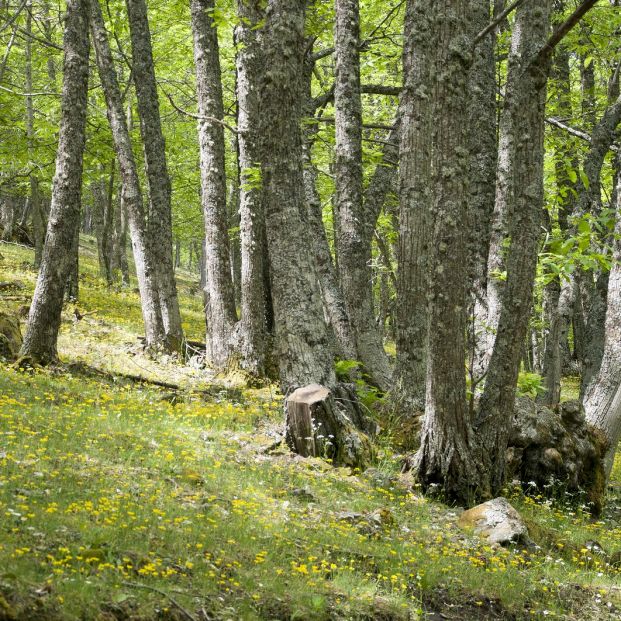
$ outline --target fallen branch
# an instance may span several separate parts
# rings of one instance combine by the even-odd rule
[[[149,590],[159,594],[165,597],[185,616],[191,621],[198,621],[196,617],[193,615],[186,609],[168,593],[158,588],[143,584],[125,581],[124,580],[121,584],[128,587],[140,589]]]

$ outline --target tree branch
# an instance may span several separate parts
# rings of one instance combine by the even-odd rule
[[[535,62],[540,62],[549,57],[560,42],[573,28],[592,7],[596,4],[598,0],[584,0],[578,7],[553,33],[537,55]]]
[[[484,37],[492,31],[515,9],[525,0],[516,0],[506,8],[495,18],[481,31],[477,34],[473,41],[473,47],[477,45]]]

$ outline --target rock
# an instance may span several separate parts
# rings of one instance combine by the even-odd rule
[[[524,397],[517,399],[511,426],[506,456],[508,478],[520,480],[522,486],[532,491],[533,485],[540,493],[554,495],[563,490],[578,502],[588,501],[594,514],[598,513],[601,509],[605,483],[603,456],[605,452],[605,441],[597,431],[586,423],[583,410],[577,401],[569,401],[562,404],[555,410],[537,404],[531,399]]]
[[[7,313],[0,312],[0,357],[10,361],[14,360],[18,357],[23,341],[19,326],[19,322],[16,318],[10,317]]]
[[[490,543],[504,545],[515,542],[527,542],[529,538],[526,524],[520,515],[504,497],[498,498],[488,501],[464,512],[458,520],[458,525],[465,529],[474,529],[475,534],[487,539]]]

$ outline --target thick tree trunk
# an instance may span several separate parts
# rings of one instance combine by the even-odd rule
[[[88,83],[88,60],[89,52],[88,23],[89,11],[88,0],[68,0],[64,36],[64,65],[61,107],[61,120],[55,174],[52,191],[52,202],[44,252],[30,311],[26,333],[21,354],[43,364],[57,360],[57,339],[60,326],[64,292],[71,261],[71,247],[79,224],[81,197],[83,156],[85,141]]]
[[[335,387],[336,379],[333,364],[334,355],[329,341],[312,254],[308,252],[308,219],[304,193],[300,120],[303,93],[301,80],[303,71],[305,0],[270,0],[267,5],[265,24],[261,31],[265,64],[270,70],[262,74],[261,134],[264,159],[262,168],[267,236],[271,269],[277,357],[279,364],[282,390],[286,395],[293,389],[314,383],[330,388]]]
[[[260,176],[261,149],[260,128],[260,117],[261,77],[263,69],[262,54],[258,39],[257,26],[265,16],[259,0],[237,0],[238,14],[241,19],[235,31],[236,42],[238,46],[236,61],[237,73],[238,125],[238,160],[240,175],[239,201],[241,262],[241,319],[238,329],[238,346],[242,367],[254,376],[265,375],[268,353],[265,276],[269,266],[265,258],[265,219],[262,183]]]
[[[339,222],[338,250],[339,258],[339,278],[348,315],[354,330],[358,358],[363,365],[363,370],[374,384],[383,390],[388,390],[392,374],[374,316],[371,263],[371,235],[365,230],[374,229],[375,223],[367,221],[363,201],[362,142],[362,110],[360,86],[359,33],[359,11],[358,0],[336,0],[335,55],[336,60],[335,91],[334,95],[336,143],[335,172],[336,206]]]
[[[111,128],[120,171],[122,186],[121,198],[122,210],[126,213],[132,244],[147,345],[156,346],[163,344],[165,335],[158,291],[157,275],[155,265],[156,259],[151,253],[148,238],[142,194],[127,121],[124,110],[117,76],[114,66],[99,0],[91,0],[91,27],[99,74],[106,100],[108,118]]]
[[[468,190],[466,185],[468,165],[467,118],[467,70],[470,56],[468,15],[470,0],[442,3],[426,0],[419,3],[426,13],[430,29],[425,33],[431,44],[417,60],[430,67],[430,80],[418,85],[430,94],[426,106],[429,110],[419,112],[435,120],[429,135],[431,142],[430,180],[427,210],[432,213],[432,249],[427,266],[429,287],[429,321],[433,328],[429,333],[425,409],[420,448],[416,458],[417,475],[424,488],[439,485],[449,500],[468,504],[474,496],[479,479],[466,399],[465,348],[467,301]]]
[[[428,293],[427,266],[430,249],[431,223],[429,181],[430,177],[432,116],[428,101],[431,94],[429,90],[432,78],[429,66],[423,59],[430,56],[430,48],[434,45],[427,35],[431,27],[428,3],[410,0],[406,7],[403,60],[404,74],[404,87],[400,103],[401,130],[399,153],[400,190],[398,273],[398,302],[396,315],[397,349],[395,388],[395,401],[400,402],[400,408],[421,412],[424,408],[425,396],[427,339],[428,333]]]
[[[223,119],[224,115],[217,29],[213,18],[214,0],[190,0],[199,115],[198,127],[200,151],[201,185],[201,198],[205,228],[205,255],[209,296],[209,304],[206,310],[207,330],[207,361],[216,368],[223,369],[228,366],[232,353],[232,334],[237,319],[229,256],[228,231],[228,218],[226,202],[225,153]]]
[[[503,288],[498,327],[475,428],[480,439],[483,470],[481,489],[483,494],[495,494],[503,487],[505,474],[505,456],[510,418],[512,414],[522,349],[528,330],[541,229],[541,216],[543,208],[543,143],[545,112],[545,86],[548,73],[549,57],[540,53],[547,39],[550,21],[551,1],[526,0],[517,10],[512,45],[515,55],[508,77],[506,107],[504,114],[506,143],[514,146],[503,156],[508,156],[507,164],[513,180],[512,189],[503,193],[502,200],[506,202],[511,242],[506,258],[507,278]]]
[[[148,239],[156,270],[161,313],[166,335],[166,347],[173,351],[181,351],[183,336],[172,258],[172,234],[171,185],[166,162],[165,142],[162,131],[149,25],[145,0],[126,0],[132,46],[132,67],[145,160],[145,167],[149,193]]]

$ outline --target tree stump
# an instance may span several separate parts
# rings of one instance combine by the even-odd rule
[[[307,457],[323,457],[331,460],[336,465],[343,466],[364,467],[372,456],[371,444],[368,436],[375,432],[375,424],[362,413],[355,398],[343,387],[339,386],[336,392],[341,399],[335,397],[332,390],[318,384],[311,384],[296,390],[288,398],[285,405],[286,415],[286,440],[291,449],[299,455]]]

